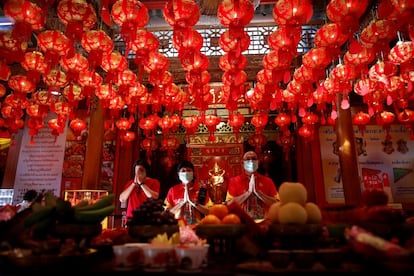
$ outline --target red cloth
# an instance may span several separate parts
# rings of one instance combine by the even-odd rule
[[[133,214],[133,210],[139,207],[147,198],[147,197],[141,187],[135,186],[128,199],[126,217],[128,218],[132,218]],[[152,178],[146,177],[145,180],[145,185],[151,189],[152,190],[159,193],[160,191],[160,184],[159,180]],[[131,184],[132,184],[134,180],[129,180],[126,184],[124,188],[125,191]]]
[[[243,194],[248,191],[249,187],[250,178],[245,174],[240,174],[229,179],[229,182],[226,200],[227,201],[234,197],[239,196]],[[274,198],[278,199],[278,193],[275,184],[271,178],[261,174],[257,172],[254,173],[255,181],[255,187],[256,191],[260,191],[269,196],[276,197]],[[241,208],[251,215],[254,219],[258,219],[257,214],[252,214],[252,209],[256,208],[252,206],[248,207],[247,205],[248,200],[241,204]],[[268,206],[263,202],[259,199],[255,200],[256,204],[260,205],[260,208],[263,208],[266,213],[270,206]],[[252,193],[251,197],[255,196]],[[250,205],[253,202],[250,200]],[[251,208],[251,210],[247,209]]]

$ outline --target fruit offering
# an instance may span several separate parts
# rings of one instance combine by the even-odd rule
[[[272,204],[269,209],[267,216],[271,223],[290,224],[297,224],[301,225],[306,224],[319,224],[322,219],[322,214],[319,206],[312,202],[308,202],[306,187],[302,183],[296,182],[283,182],[279,188],[279,193],[280,201]]]
[[[144,225],[151,225],[155,226],[160,225],[177,225],[178,221],[174,216],[174,214],[167,210],[165,210],[163,200],[159,199],[151,198],[147,198],[142,204],[133,211],[133,217],[127,221],[127,226]]]
[[[201,219],[200,224],[240,224],[242,223],[241,219],[237,214],[233,213],[232,214],[226,204],[214,204],[209,208],[209,212],[205,217]]]

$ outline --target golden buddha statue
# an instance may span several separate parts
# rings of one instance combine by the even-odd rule
[[[211,199],[214,203],[222,203],[224,202],[226,198],[227,188],[227,184],[225,181],[224,174],[225,176],[225,170],[218,165],[216,161],[213,167],[213,168],[208,171],[208,173],[210,177],[208,183],[208,187],[209,195]]]

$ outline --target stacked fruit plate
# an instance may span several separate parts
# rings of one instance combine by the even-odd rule
[[[246,226],[243,222],[241,216],[236,212],[230,206],[223,204],[213,204],[209,209],[209,213],[205,217],[201,219],[200,223],[196,227],[196,232],[200,237],[209,238],[216,238],[237,237],[243,234],[246,230]]]
[[[160,199],[148,198],[137,208],[133,212],[133,217],[127,221],[128,234],[133,238],[137,239],[142,242],[147,242],[159,234],[167,234],[168,237],[170,237],[175,233],[179,232],[179,228],[177,220],[172,213],[164,209],[163,201]]]

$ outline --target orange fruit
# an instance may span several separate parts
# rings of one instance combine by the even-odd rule
[[[239,216],[233,213],[230,213],[228,214],[221,220],[222,224],[240,224],[241,222],[241,220]]]
[[[200,223],[203,224],[220,224],[221,222],[220,217],[219,219],[216,215],[212,214],[208,214],[203,218],[201,219]]]
[[[213,204],[209,209],[209,214],[211,214],[216,215],[219,219],[223,219],[229,212],[227,205],[223,204]]]

